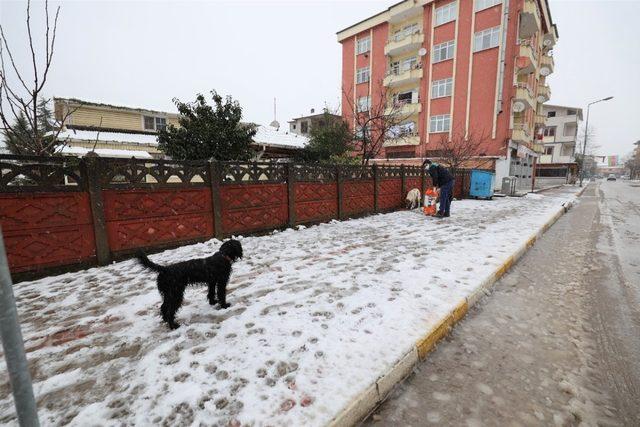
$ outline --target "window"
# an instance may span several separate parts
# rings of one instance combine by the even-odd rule
[[[395,31],[392,37],[394,41],[399,41],[404,39],[404,38],[420,32],[420,28],[418,23],[413,23]]]
[[[393,151],[385,150],[386,155],[387,159],[411,158],[415,158],[415,150],[407,151]]]
[[[309,130],[309,125],[307,121],[303,121],[302,123],[301,121],[301,133],[303,134],[307,134]]]
[[[411,58],[404,59],[401,64],[401,70],[402,72],[417,68],[418,61],[417,57],[409,57]]]
[[[357,54],[361,54],[369,51],[370,49],[371,41],[370,37],[364,37],[366,38],[359,39],[357,40],[356,53]]]
[[[400,92],[393,95],[393,99],[394,105],[406,104],[419,102],[418,97],[418,89],[412,89],[414,90]]]
[[[371,99],[369,95],[364,97],[359,97],[357,100],[357,111],[360,112],[364,112],[369,111]]]
[[[155,122],[154,117],[148,116],[144,116],[144,129],[147,130],[155,130]]]
[[[157,118],[156,116],[155,121],[156,130],[161,131],[159,130],[164,130],[166,127],[166,118],[158,117]]]
[[[295,123],[291,125],[292,130],[296,130],[296,124]]]
[[[447,60],[453,58],[455,49],[455,41],[451,41],[445,42],[434,46],[433,53],[433,63],[435,63]]]
[[[431,116],[430,121],[430,128],[429,132],[432,133],[442,132],[446,132],[450,130],[450,114]]]
[[[548,119],[550,117],[556,117],[556,111],[549,111],[547,114]]]
[[[566,123],[563,128],[563,136],[576,136],[577,132],[577,127],[575,123]]]
[[[164,130],[166,127],[166,118],[162,117],[147,116],[143,116],[143,125],[145,130]]]
[[[435,12],[436,17],[435,18],[435,26],[441,25],[448,22],[455,20],[457,16],[457,2],[454,1],[444,6],[437,8]]]
[[[561,155],[569,157],[569,156],[573,156],[574,152],[574,145],[572,144],[563,144],[562,146]]]
[[[567,115],[576,115],[576,110],[572,109],[568,109],[567,111]]]
[[[475,11],[480,11],[494,6],[502,3],[502,0],[476,0],[475,7]]]
[[[398,61],[393,61],[395,62],[391,62],[389,66],[389,74],[396,75],[398,75],[400,72],[400,62]]]
[[[371,130],[371,128],[369,124],[364,127],[358,125],[356,129],[356,138],[361,140],[363,139],[370,134]]]
[[[451,96],[452,92],[452,88],[453,80],[452,78],[445,78],[447,79],[437,80],[432,82],[432,86],[431,97],[434,98],[439,98],[449,96]]]
[[[499,43],[500,27],[498,26],[475,33],[474,42],[474,52],[476,52],[495,47],[497,47]]]
[[[546,146],[544,151],[545,155],[553,155],[553,147],[551,146]]]
[[[544,136],[547,137],[551,136],[555,136],[556,128],[557,127],[553,126],[551,127],[546,127],[544,130]]]
[[[370,77],[370,71],[368,66],[358,69],[357,72],[356,77],[356,81],[358,84],[368,82]]]
[[[411,136],[416,135],[416,122],[406,122],[401,124],[396,125],[389,128],[386,136],[390,138],[397,138]]]

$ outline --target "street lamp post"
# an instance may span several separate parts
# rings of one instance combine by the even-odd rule
[[[613,95],[605,98],[589,103],[587,107],[587,111],[585,127],[585,135],[583,143],[582,152],[582,162],[580,174],[580,187],[582,187],[583,183],[585,164],[585,158],[586,150],[588,139],[588,130],[589,116],[590,106],[597,103],[613,99]]]

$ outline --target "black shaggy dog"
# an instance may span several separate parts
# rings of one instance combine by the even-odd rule
[[[226,302],[226,287],[230,277],[232,263],[243,256],[243,250],[240,242],[232,239],[223,243],[218,252],[207,258],[196,259],[165,266],[161,266],[150,261],[145,254],[140,254],[138,258],[142,265],[159,273],[157,279],[157,285],[163,300],[161,307],[162,318],[172,330],[180,326],[175,320],[175,315],[182,304],[186,285],[202,283],[207,284],[208,288],[207,297],[210,305],[214,305],[219,302],[221,308],[227,308],[231,305]]]

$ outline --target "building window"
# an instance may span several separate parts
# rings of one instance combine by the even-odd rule
[[[474,52],[482,51],[483,50],[492,48],[497,47],[499,43],[500,27],[498,26],[475,33],[474,42]]]
[[[356,50],[356,54],[362,54],[366,52],[370,51],[371,39],[370,37],[366,37],[357,40]]]
[[[432,87],[431,98],[439,98],[453,95],[452,94],[452,90],[453,78],[445,78],[447,79],[437,80],[432,82]]]
[[[368,82],[370,78],[370,71],[368,66],[358,69],[356,75],[356,80],[357,84]]]
[[[154,117],[150,116],[144,116],[144,129],[147,130],[155,130],[155,121]]]
[[[413,103],[419,103],[418,89],[413,89],[407,91],[399,92],[393,95],[393,101],[394,105],[401,105]]]
[[[156,129],[157,131],[164,130],[166,127],[166,118],[158,117],[155,118],[155,123]]]
[[[556,117],[556,111],[549,111],[547,114],[548,119],[550,117]]]
[[[455,49],[455,41],[451,40],[453,41],[448,41],[434,46],[433,53],[433,63],[435,63],[447,60],[453,58]]]
[[[567,111],[567,115],[571,116],[572,115],[576,115],[576,110],[572,109],[568,109]]]
[[[570,144],[563,144],[561,152],[561,155],[567,157],[573,156],[574,152],[574,145]]]
[[[545,146],[545,150],[544,154],[547,155],[553,155],[553,147],[551,146],[547,146],[546,148]]]
[[[475,7],[475,12],[480,11],[494,6],[502,3],[502,0],[476,0]]]
[[[457,2],[454,1],[444,6],[440,7],[435,10],[435,27],[451,21],[455,20],[457,16]]]
[[[386,155],[387,159],[411,158],[415,158],[415,150],[409,151],[393,151],[385,150]]]
[[[357,100],[357,111],[360,112],[364,112],[369,111],[370,107],[371,98],[370,96],[367,96],[363,97],[359,97]]]
[[[401,63],[401,70],[402,72],[417,68],[418,61],[417,57],[409,57],[411,58],[404,59]]]
[[[550,127],[546,127],[544,130],[544,136],[547,137],[555,136],[556,132],[556,127],[554,126]]]
[[[450,114],[441,115],[431,116],[430,121],[430,126],[429,133],[448,132],[450,129]]]
[[[396,138],[407,137],[416,135],[416,122],[406,122],[401,124],[396,125],[389,128],[386,136],[390,138]]]
[[[295,123],[291,125],[292,129],[292,130],[296,130],[296,124]]]
[[[577,134],[577,127],[575,123],[566,123],[563,128],[563,136],[576,136]]]
[[[307,121],[302,121],[301,124],[301,133],[303,134],[307,134],[309,130],[309,125]]]
[[[164,130],[166,127],[166,118],[162,117],[147,116],[143,116],[143,122],[144,130]]]

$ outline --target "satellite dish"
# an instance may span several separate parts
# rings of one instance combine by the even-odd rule
[[[524,111],[525,107],[525,106],[524,102],[520,101],[517,101],[513,103],[513,111],[518,113]]]
[[[540,73],[541,75],[546,77],[547,76],[550,74],[550,69],[547,67],[543,67],[540,69]]]
[[[551,46],[552,44],[552,40],[550,39],[546,39],[543,41],[543,45],[547,47]]]
[[[546,98],[543,96],[541,95],[537,97],[537,101],[540,103],[542,103],[546,102]]]
[[[427,53],[427,52],[426,48],[422,47],[424,48],[420,48],[418,52],[418,55],[422,57],[426,55]]]

